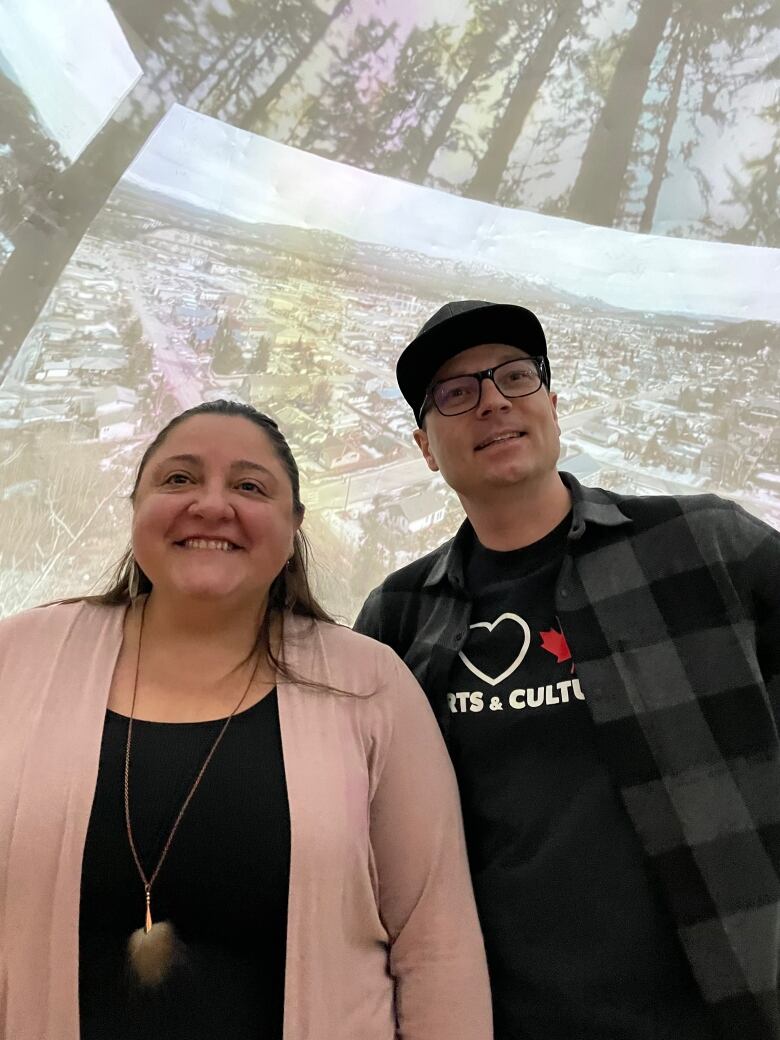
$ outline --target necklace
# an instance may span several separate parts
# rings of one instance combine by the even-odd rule
[[[138,687],[144,619],[147,600],[145,598],[141,610],[132,701],[127,734],[124,774],[124,804],[126,828],[130,847],[137,870],[144,887],[145,903],[145,921],[143,926],[132,933],[128,942],[128,957],[138,982],[144,986],[153,987],[163,982],[179,953],[182,946],[170,921],[153,921],[151,909],[151,892],[180,823],[230,722],[245,700],[255,678],[259,664],[259,655],[256,661],[248,683],[240,699],[220,729],[178,813],[152,873],[147,877],[140,859],[133,836],[130,814],[129,779],[133,718]]]

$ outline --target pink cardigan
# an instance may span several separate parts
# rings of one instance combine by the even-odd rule
[[[279,683],[278,700],[291,819],[291,859],[283,1040],[489,1040],[492,1035],[489,990],[483,947],[468,874],[456,787],[449,761],[430,708],[411,674],[389,649],[348,629],[288,618],[285,657],[297,674],[325,681],[356,694],[345,697],[291,683]],[[0,1036],[6,1040],[78,1040],[78,920],[82,854],[95,786],[107,697],[123,633],[124,609],[71,603],[39,608],[0,622]]]

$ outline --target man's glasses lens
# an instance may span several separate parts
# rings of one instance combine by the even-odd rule
[[[481,378],[491,378],[498,389],[505,397],[510,398],[525,396],[535,392],[540,388],[542,379],[540,366],[536,359],[523,358],[507,362],[494,368],[491,376],[485,375],[466,375],[444,380],[432,388],[432,397],[437,408],[443,415],[454,415],[476,408],[480,398]]]

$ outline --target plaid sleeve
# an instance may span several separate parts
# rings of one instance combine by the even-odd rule
[[[750,598],[748,607],[755,622],[757,656],[778,729],[780,729],[780,533],[746,515],[745,526],[750,533],[754,544],[746,559],[745,568],[745,579],[746,591]]]
[[[382,603],[381,586],[371,592],[365,601],[353,625],[353,629],[357,632],[382,642]]]
[[[560,614],[598,728],[602,751],[620,788],[627,809],[666,900],[705,1000],[716,1009],[729,1037],[780,1040],[778,985],[780,914],[780,758],[777,728],[767,700],[767,679],[777,707],[778,535],[732,503],[709,496],[635,504],[632,532],[606,532],[597,546],[579,556],[562,580]]]

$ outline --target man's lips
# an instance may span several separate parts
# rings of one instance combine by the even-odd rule
[[[474,450],[480,451],[494,444],[522,438],[527,435],[525,431],[500,431],[492,434],[477,444]]]

